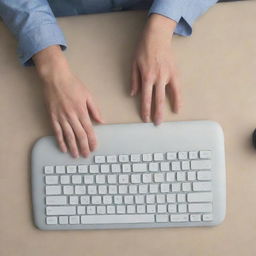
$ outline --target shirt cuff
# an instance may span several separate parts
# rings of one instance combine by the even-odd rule
[[[182,16],[184,5],[182,0],[154,0],[154,1],[149,11],[148,15],[150,15],[154,13],[162,15],[173,20],[177,22],[177,27],[176,25],[175,33],[183,36],[188,36],[192,34],[192,27],[190,22],[189,22]]]
[[[61,49],[64,50],[66,49],[67,45],[63,34],[59,27],[56,23],[47,23],[34,28],[24,34],[20,35],[19,40],[18,52],[19,58],[21,62],[24,66],[30,66],[34,65],[32,58],[33,55],[42,50],[52,45],[60,45]]]

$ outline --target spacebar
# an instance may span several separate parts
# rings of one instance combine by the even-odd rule
[[[81,216],[81,223],[84,224],[114,224],[131,223],[129,224],[136,223],[151,223],[155,222],[154,214],[139,214],[137,215],[93,215],[87,216],[89,215],[84,216]]]

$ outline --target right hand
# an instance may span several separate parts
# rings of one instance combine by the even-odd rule
[[[51,46],[34,55],[33,59],[36,65],[38,72],[44,83],[44,92],[47,108],[50,115],[53,128],[59,145],[62,152],[66,152],[69,150],[72,156],[76,158],[79,157],[79,152],[83,157],[88,157],[90,153],[96,149],[96,139],[91,120],[91,116],[97,123],[103,123],[100,113],[89,91],[75,75],[71,71],[63,54],[58,46]]]

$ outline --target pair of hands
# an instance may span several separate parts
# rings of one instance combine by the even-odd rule
[[[64,56],[61,51],[59,46],[51,46],[33,56],[34,61],[39,75],[44,83],[44,93],[47,107],[58,143],[62,152],[70,152],[72,156],[76,158],[80,155],[84,157],[88,157],[90,153],[95,150],[97,144],[95,135],[92,124],[92,119],[99,123],[104,123],[99,110],[90,93],[80,80],[72,73]],[[171,105],[173,112],[177,113],[180,107],[180,94],[179,90],[180,86],[174,61],[171,48],[171,39],[176,25],[175,21],[156,14],[152,14],[149,19],[144,30],[136,51],[134,61],[132,65],[131,86],[131,97],[141,92],[141,117],[144,122],[150,122],[151,116],[155,124],[160,124],[163,120],[163,113],[166,91],[171,100]],[[151,110],[153,107],[153,114]]]

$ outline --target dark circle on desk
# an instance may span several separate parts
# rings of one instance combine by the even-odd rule
[[[252,135],[252,142],[255,149],[256,149],[256,129],[255,129]]]

